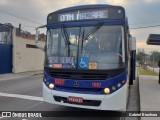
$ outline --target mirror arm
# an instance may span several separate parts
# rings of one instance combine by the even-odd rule
[[[43,28],[47,26],[45,25],[41,26],[36,28],[36,39],[35,43],[36,47],[42,50],[42,51],[46,51],[45,50],[43,47],[39,46],[38,42],[39,36],[40,31],[38,31],[39,28]]]

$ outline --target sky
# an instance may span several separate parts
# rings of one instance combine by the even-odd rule
[[[128,18],[130,30],[132,36],[136,37],[137,43],[137,49],[139,48],[143,48],[147,52],[145,53],[150,53],[153,51],[159,51],[160,53],[160,46],[151,45],[147,45],[146,42],[149,35],[150,34],[160,34],[160,26],[158,27],[140,28],[138,27],[144,27],[151,26],[160,25],[160,12],[159,14],[160,8],[160,0],[0,0],[0,23],[11,23],[14,27],[18,27],[19,23],[21,23],[22,27],[23,30],[34,31],[34,28],[46,24],[46,19],[48,14],[56,10],[61,9],[67,7],[80,5],[89,4],[103,4],[118,5],[124,7]],[[139,29],[135,29],[135,28],[139,28]]]

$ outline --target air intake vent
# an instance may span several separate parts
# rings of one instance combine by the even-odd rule
[[[103,80],[107,79],[107,75],[109,75],[105,72],[90,71],[86,71],[82,70],[84,71],[78,70],[57,70],[49,69],[51,70],[46,69],[45,71],[52,77],[57,78],[69,79],[84,80]]]
[[[52,71],[48,73],[50,74],[49,75],[55,78],[59,78],[70,79],[77,79],[90,80],[90,79],[93,80],[105,80],[107,77],[107,75],[105,74],[92,73],[88,73],[82,72],[81,73],[75,72],[63,72],[53,71],[55,72]]]

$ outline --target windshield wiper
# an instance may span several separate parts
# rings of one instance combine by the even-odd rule
[[[81,53],[83,52],[83,41],[86,40],[98,30],[102,27],[103,23],[104,22],[99,22],[98,24],[94,26],[86,36],[84,36],[84,29],[83,31],[82,40]]]
[[[65,41],[65,45],[69,46],[68,47],[68,58],[70,55],[70,42],[68,33],[65,26],[63,25],[62,24],[61,29],[62,35]]]
[[[90,31],[82,40],[87,40],[88,39],[90,35],[92,35],[98,30],[102,27],[103,23],[104,22],[99,22],[98,24],[93,27]]]

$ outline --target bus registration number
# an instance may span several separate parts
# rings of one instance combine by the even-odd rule
[[[69,102],[79,103],[83,103],[83,98],[79,97],[77,97],[69,96],[68,99]]]

